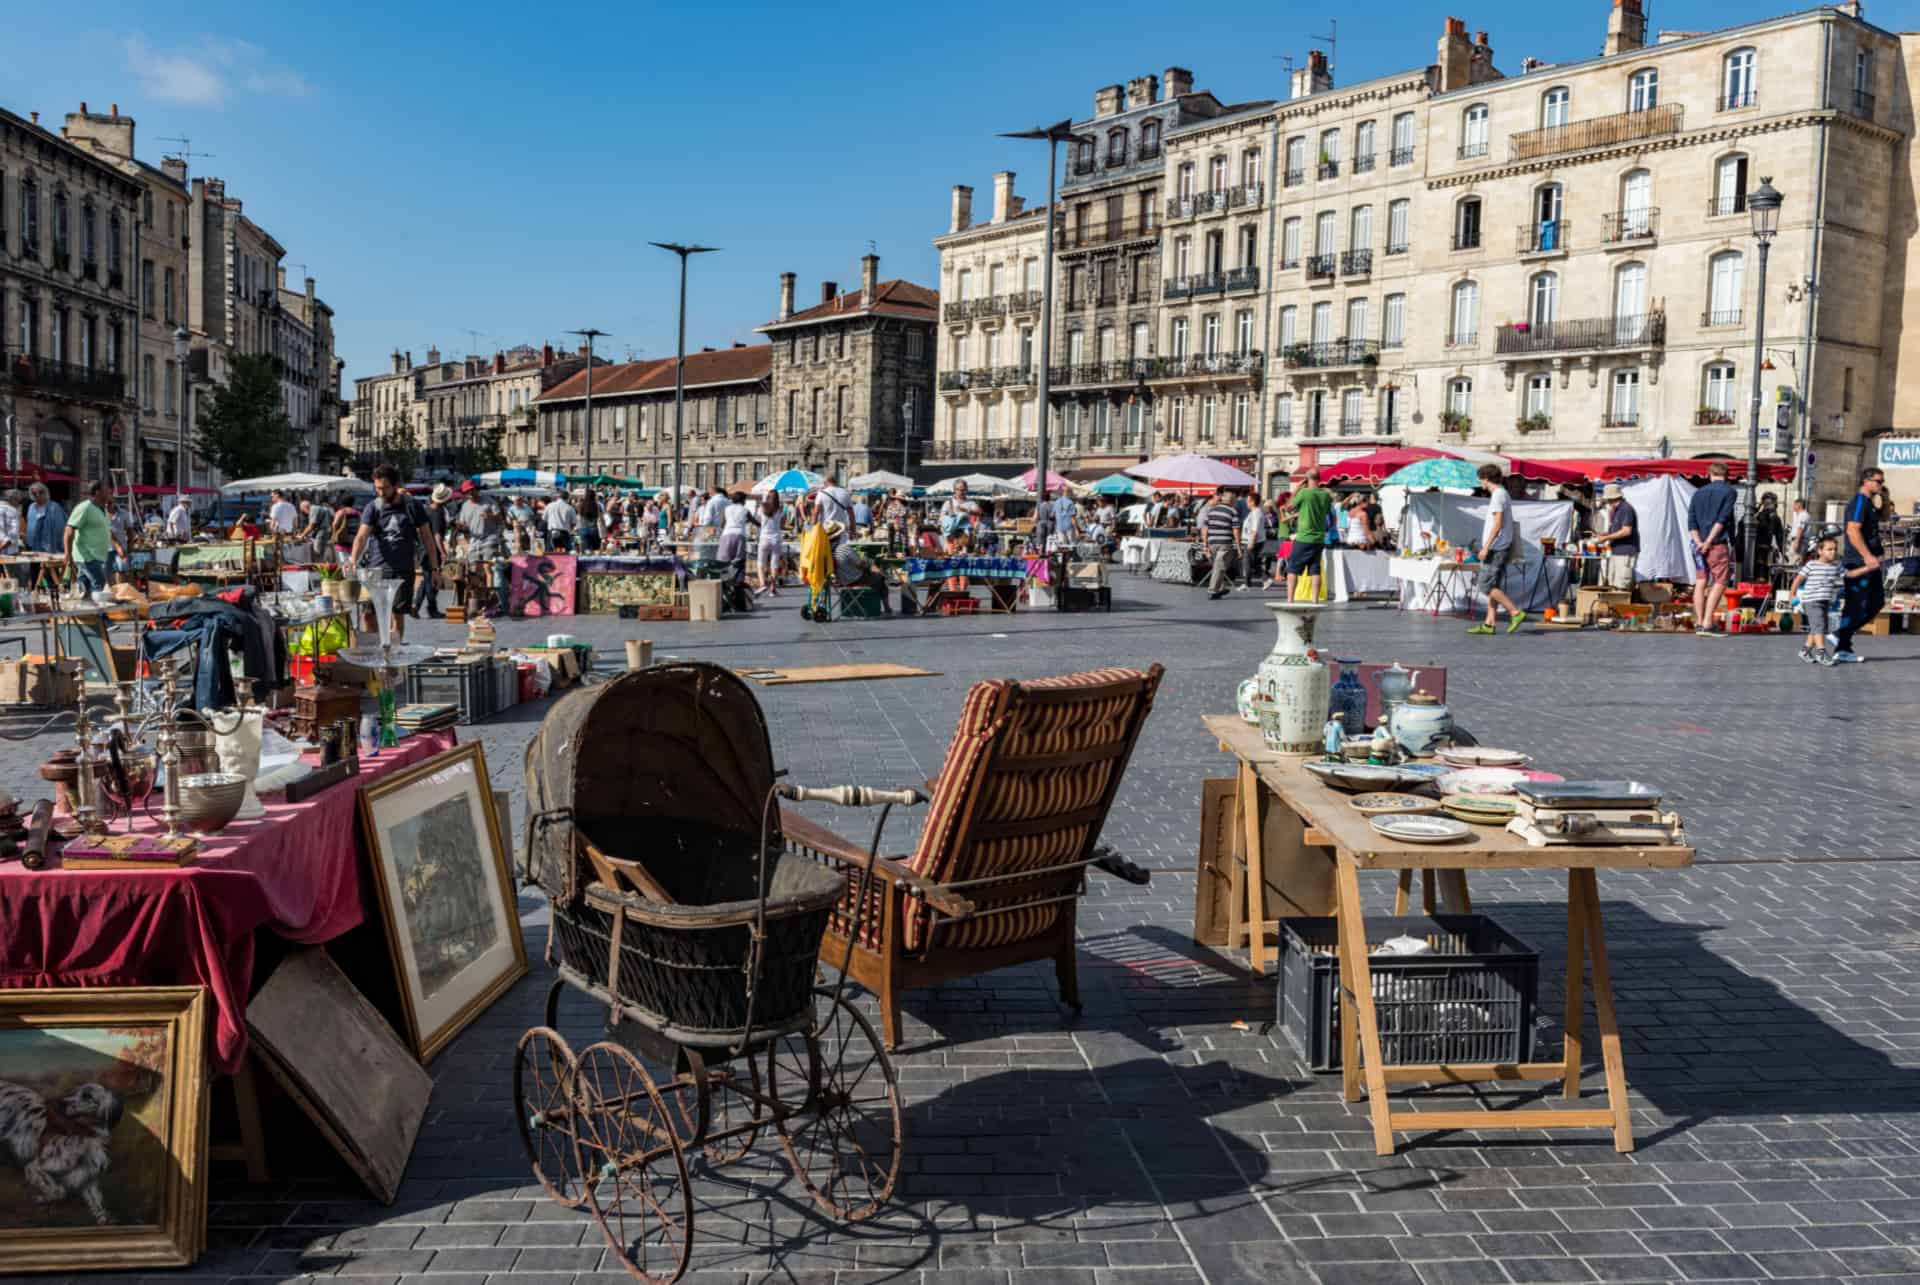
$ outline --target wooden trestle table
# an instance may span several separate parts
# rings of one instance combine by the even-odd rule
[[[1691,847],[1532,846],[1500,827],[1473,827],[1473,838],[1450,844],[1407,844],[1378,834],[1349,798],[1304,769],[1307,758],[1268,751],[1258,729],[1233,715],[1206,715],[1203,720],[1223,751],[1237,758],[1236,816],[1239,859],[1231,874],[1229,944],[1245,939],[1254,971],[1265,973],[1276,920],[1268,917],[1267,895],[1277,894],[1281,914],[1337,918],[1342,994],[1343,1087],[1348,1102],[1367,1097],[1377,1154],[1392,1155],[1395,1131],[1610,1128],[1617,1152],[1633,1150],[1625,1071],[1603,932],[1596,873],[1601,868],[1683,868],[1694,861]],[[1381,868],[1400,872],[1395,914],[1405,914],[1413,870],[1422,872],[1427,910],[1433,910],[1435,876],[1449,910],[1470,911],[1466,874],[1473,870],[1565,869],[1568,877],[1567,1018],[1563,1060],[1549,1063],[1383,1065],[1358,873]],[[1604,1108],[1427,1111],[1394,1109],[1387,1097],[1390,1085],[1483,1081],[1559,1081],[1568,1102],[1581,1099],[1583,987],[1590,970],[1604,1072]]]

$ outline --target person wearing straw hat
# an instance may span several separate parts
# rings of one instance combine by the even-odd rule
[[[1594,539],[1594,543],[1605,550],[1606,557],[1603,567],[1603,582],[1608,589],[1632,591],[1634,584],[1634,565],[1640,550],[1637,515],[1631,504],[1625,500],[1623,490],[1617,483],[1609,483],[1603,488],[1602,497],[1607,506],[1608,530]]]
[[[440,568],[444,561],[444,546],[448,532],[449,521],[448,506],[452,498],[452,491],[444,482],[433,487],[426,510],[427,528],[432,536],[429,556],[419,567],[419,583],[414,595],[415,615],[431,619],[442,618],[438,597],[438,581]]]

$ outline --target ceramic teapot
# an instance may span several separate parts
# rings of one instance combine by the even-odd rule
[[[1418,671],[1409,671],[1397,663],[1378,673],[1377,682],[1381,706],[1381,721],[1388,721],[1394,707],[1407,701],[1414,689],[1418,676]]]
[[[1427,756],[1452,737],[1453,724],[1449,708],[1425,691],[1416,691],[1403,703],[1395,706],[1390,717],[1389,726],[1394,738],[1408,756]]]

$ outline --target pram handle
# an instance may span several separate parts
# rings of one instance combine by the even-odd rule
[[[868,807],[884,805],[913,806],[927,801],[927,795],[912,787],[891,791],[859,786],[807,787],[781,782],[774,787],[781,798],[796,802],[815,801],[850,807]]]

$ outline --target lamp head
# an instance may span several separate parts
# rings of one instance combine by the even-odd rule
[[[1770,184],[1770,177],[1762,176],[1759,188],[1748,195],[1747,204],[1752,221],[1753,234],[1757,240],[1763,243],[1771,239],[1777,230],[1780,210],[1784,197]]]

